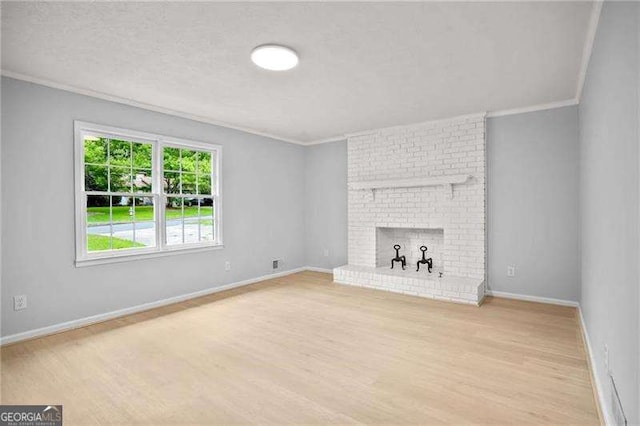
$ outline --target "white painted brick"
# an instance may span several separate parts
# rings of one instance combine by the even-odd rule
[[[348,258],[349,265],[374,267],[389,263],[392,255],[378,253],[376,243],[380,239],[375,227],[395,228],[440,228],[444,230],[442,244],[430,242],[429,257],[434,258],[435,266],[444,270],[445,276],[454,275],[485,280],[485,167],[485,121],[482,115],[430,122],[411,126],[389,128],[348,138],[348,182],[358,181],[466,174],[473,176],[466,184],[453,186],[453,199],[447,198],[439,187],[389,189],[376,191],[375,200],[368,191],[349,191]],[[466,299],[469,292],[467,288],[459,288],[456,296],[451,294],[437,295],[454,299]],[[408,266],[415,269],[415,252],[407,250]],[[415,283],[403,283],[406,291],[413,292]],[[386,285],[378,281],[378,287]],[[410,244],[417,245],[408,238]]]

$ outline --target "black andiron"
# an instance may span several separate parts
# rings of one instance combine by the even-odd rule
[[[426,258],[426,254],[427,248],[426,246],[421,246],[420,249],[422,252],[422,259],[417,262],[417,270],[415,271],[419,271],[421,264],[427,264],[429,274],[430,273],[432,272],[433,263],[432,258]]]
[[[395,268],[394,267],[394,262],[400,262],[403,270],[405,269],[406,265],[406,258],[404,255],[402,256],[399,255],[399,251],[401,247],[401,246],[397,244],[393,246],[396,252],[396,256],[395,258],[391,260],[391,269]]]

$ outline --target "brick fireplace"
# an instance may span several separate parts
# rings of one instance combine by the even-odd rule
[[[485,120],[484,113],[408,126],[396,127],[352,135],[348,139],[348,264],[334,270],[334,281],[346,284],[359,285],[422,296],[467,303],[479,304],[484,296],[486,267],[485,192]],[[420,245],[428,246],[427,256],[433,259],[433,272],[429,275],[425,267],[416,273],[416,262],[421,258]],[[391,260],[395,255],[394,244],[401,244],[400,254],[406,256],[407,266],[405,272],[397,266],[391,271]]]

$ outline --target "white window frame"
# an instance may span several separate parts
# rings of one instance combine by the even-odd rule
[[[75,164],[75,228],[76,266],[84,266],[133,260],[223,248],[222,229],[222,175],[221,171],[222,159],[222,149],[220,145],[177,138],[75,120],[74,124]],[[87,239],[85,176],[84,151],[84,136],[89,134],[135,142],[150,143],[152,147],[152,189],[150,193],[136,194],[136,196],[152,198],[154,203],[155,237],[156,243],[155,247],[136,248],[99,252],[88,252]],[[181,148],[210,151],[216,159],[212,166],[212,183],[211,187],[214,209],[214,241],[166,245],[165,218],[166,200],[173,194],[165,194],[163,187],[163,147]]]

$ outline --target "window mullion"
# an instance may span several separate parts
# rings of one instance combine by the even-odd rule
[[[135,248],[136,240],[136,224],[135,226],[136,217],[136,197],[134,194],[134,185],[135,177],[133,173],[133,159],[134,155],[133,148],[133,142],[129,141],[129,190],[131,194],[131,198],[132,204],[130,218],[131,216],[132,239],[133,243],[132,244]]]
[[[218,196],[216,195],[212,195],[212,200],[213,212],[212,216],[213,224],[213,241],[217,244],[221,243],[220,242],[219,233],[218,216],[219,218],[218,209]]]
[[[88,212],[87,208],[88,198],[85,192],[81,198],[82,205],[81,234],[83,237],[82,248],[82,252],[83,256],[87,256],[88,252]]]
[[[153,160],[154,174],[153,185],[155,207],[156,235],[156,245],[159,250],[164,250],[166,246],[165,223],[166,217],[166,197],[164,194],[164,172],[163,149],[163,144],[161,140],[158,140],[154,145]]]
[[[181,220],[182,244],[185,244],[185,208],[184,210],[185,204],[185,197],[181,195]]]
[[[110,195],[109,200],[109,217],[110,235],[109,244],[110,250],[113,250],[113,199]]]

